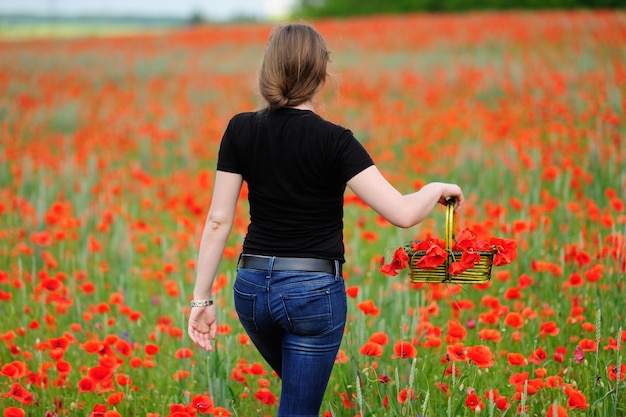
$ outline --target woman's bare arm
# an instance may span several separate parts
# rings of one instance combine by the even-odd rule
[[[407,228],[414,226],[424,220],[433,209],[437,203],[446,204],[447,198],[453,198],[455,202],[455,211],[464,203],[464,198],[461,188],[455,184],[437,182],[429,183],[416,192],[404,195],[391,185],[375,166],[371,166],[349,180],[347,184],[354,193],[373,209],[388,221],[398,227]]]

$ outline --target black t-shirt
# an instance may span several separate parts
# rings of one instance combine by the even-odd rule
[[[307,257],[344,260],[343,231],[343,196],[347,181],[360,172],[373,164],[372,158],[349,130],[325,120],[312,111],[289,108],[283,108],[271,111],[241,113],[232,118],[224,134],[219,152],[217,170],[240,174],[247,183],[250,209],[250,223],[243,247],[244,253],[272,256]]]

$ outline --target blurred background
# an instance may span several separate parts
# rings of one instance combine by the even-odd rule
[[[0,5],[0,37],[5,39],[38,36],[61,36],[109,34],[113,32],[126,32],[134,30],[159,29],[208,23],[253,22],[262,22],[301,18],[310,19],[329,17],[346,17],[356,15],[390,14],[420,12],[459,12],[479,10],[538,9],[602,9],[625,8],[626,0],[475,0],[471,1],[461,0],[237,0],[42,0],[1,0]]]

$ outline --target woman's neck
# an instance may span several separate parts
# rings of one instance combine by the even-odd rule
[[[307,100],[307,101],[295,106],[289,106],[292,108],[303,110],[307,110],[314,111],[314,104],[312,100]]]

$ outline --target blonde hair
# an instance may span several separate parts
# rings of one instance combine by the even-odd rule
[[[312,98],[326,80],[330,53],[323,38],[319,32],[310,25],[302,23],[292,23],[274,28],[270,35],[259,70],[259,92],[269,105],[270,109],[294,106],[301,104]]]

